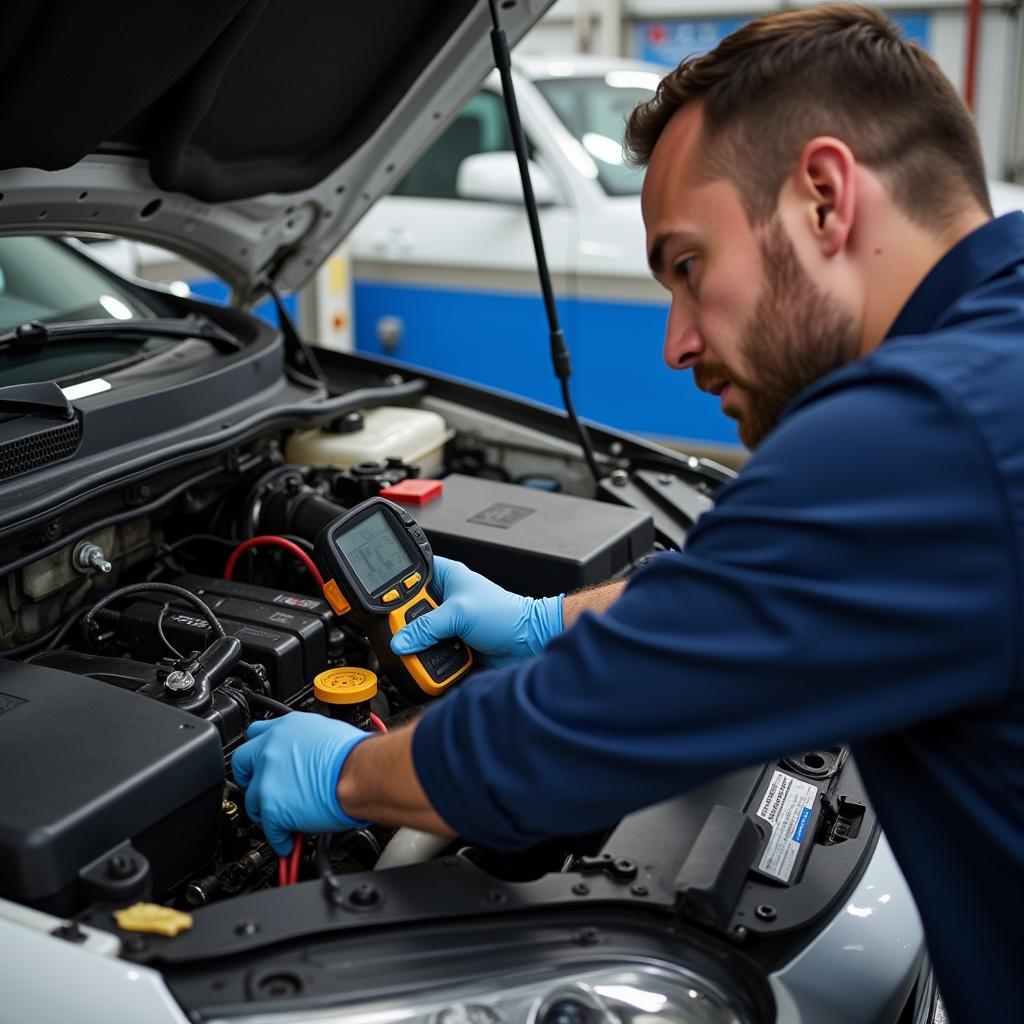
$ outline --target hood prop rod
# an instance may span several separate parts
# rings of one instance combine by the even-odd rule
[[[506,32],[499,23],[497,0],[488,0],[493,28],[490,35],[496,66],[499,72],[507,117],[518,164],[527,214],[550,333],[551,357],[555,374],[560,383],[564,403],[568,417],[578,436],[587,463],[596,483],[600,483],[601,476],[587,428],[579,419],[573,404],[569,387],[571,368],[570,356],[558,318],[550,274],[545,255],[537,206],[529,172],[526,144],[515,96],[511,70],[510,51]]]
[[[286,362],[290,363],[294,372],[298,374],[304,384],[322,387],[329,392],[328,381],[311,346],[300,334],[289,314],[281,295],[273,281],[268,278],[265,283],[278,315],[279,324],[285,343]]]

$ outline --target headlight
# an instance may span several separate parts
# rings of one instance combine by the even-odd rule
[[[482,980],[425,991],[399,999],[364,1002],[326,1009],[266,1012],[211,1019],[209,1024],[419,1024],[744,1024],[746,1019],[722,991],[707,980],[678,967],[653,963],[619,964],[541,971],[507,979]]]

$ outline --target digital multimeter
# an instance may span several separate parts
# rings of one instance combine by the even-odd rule
[[[384,672],[405,695],[415,701],[439,695],[452,683],[466,674],[474,664],[471,651],[458,639],[445,640],[418,654],[398,656],[389,647],[392,636],[413,620],[437,607],[437,602],[427,590],[434,572],[431,548],[422,529],[402,507],[377,496],[364,502],[326,526],[315,540],[315,558],[325,578],[324,595],[335,612],[346,617],[367,635]]]

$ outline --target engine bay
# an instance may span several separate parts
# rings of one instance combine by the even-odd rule
[[[428,698],[393,684],[364,636],[325,601],[311,543],[324,526],[369,497],[398,493],[410,481],[436,481],[438,494],[425,505],[408,505],[436,554],[460,559],[508,589],[538,597],[627,576],[658,552],[676,548],[727,474],[697,460],[624,452],[595,492],[570,445],[541,430],[434,396],[405,407],[366,408],[317,429],[265,432],[213,459],[193,460],[127,488],[116,511],[102,501],[69,514],[57,536],[33,533],[38,557],[27,556],[25,537],[8,542],[0,624],[8,646],[0,666],[0,898],[63,923],[50,932],[73,942],[96,929],[119,938],[122,956],[159,964],[171,987],[198,984],[212,961],[337,929],[339,908],[353,930],[375,923],[409,930],[415,921],[612,901],[640,904],[672,921],[679,913],[713,942],[752,943],[773,961],[801,947],[869,856],[878,830],[854,768],[839,746],[756,767],[615,822],[595,834],[559,837],[514,855],[378,824],[334,836],[305,836],[287,860],[277,857],[245,809],[244,794],[231,777],[229,760],[252,722],[299,710],[344,718],[364,728],[387,730],[408,721]],[[757,868],[772,832],[756,816],[774,800],[780,780],[806,795],[808,843],[784,879]],[[335,696],[339,688],[360,690],[357,704]],[[401,890],[384,896],[384,871]],[[234,975],[215,982],[234,992]]]
[[[238,456],[237,471],[189,492],[159,512],[94,532],[10,574],[2,614],[14,634],[37,633],[0,662],[0,691],[7,714],[0,715],[0,748],[14,801],[4,801],[0,828],[0,895],[64,917],[81,913],[93,904],[145,899],[188,910],[277,883],[278,861],[246,814],[241,792],[230,777],[229,761],[251,721],[296,710],[344,714],[347,708],[321,700],[313,681],[331,669],[380,676],[378,692],[366,706],[376,727],[385,729],[416,713],[417,699],[391,685],[366,640],[334,613],[323,597],[310,556],[318,530],[360,501],[429,472],[440,481],[440,499],[416,509],[436,553],[466,560],[506,587],[539,594],[570,590],[626,573],[656,550],[651,513],[564,493],[557,475],[535,475],[518,483],[474,441],[457,440],[437,413],[397,407],[372,409],[326,427],[267,439]],[[328,862],[332,871],[372,868],[395,831],[373,828],[333,840],[326,851],[309,842],[292,869],[298,877],[316,877]],[[561,870],[571,852],[566,848],[528,871]],[[395,454],[373,462],[363,456],[380,452],[382,425]],[[321,465],[287,461],[297,453],[320,456]]]

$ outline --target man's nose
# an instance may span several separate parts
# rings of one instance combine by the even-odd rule
[[[663,359],[671,369],[681,370],[691,369],[705,352],[704,340],[690,318],[681,316],[674,303],[670,310],[663,349]]]

